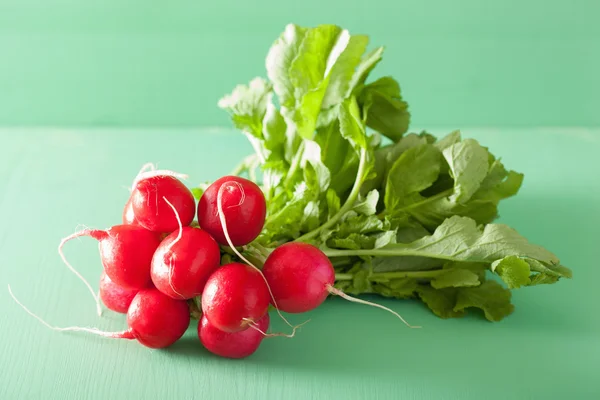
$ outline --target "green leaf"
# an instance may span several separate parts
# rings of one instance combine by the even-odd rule
[[[201,198],[205,190],[198,187],[191,188],[191,190],[194,197],[197,201]]]
[[[308,190],[305,183],[301,183],[296,188],[290,200],[283,194],[279,197],[275,197],[273,201],[269,203],[268,215],[259,242],[263,244],[268,244],[275,240],[289,240],[294,239],[300,235],[301,227],[301,222],[304,217],[304,211],[307,205],[311,200],[315,200],[313,194]]]
[[[458,291],[455,305],[452,311],[459,312],[463,312],[468,308],[479,308],[484,312],[486,319],[493,322],[501,320],[509,315],[514,311],[514,307],[511,303],[511,292],[503,287],[495,281],[486,281],[477,287],[469,288],[462,288]]]
[[[452,176],[454,179],[454,192],[448,199],[453,203],[465,204],[479,188],[482,182],[487,175],[488,169],[488,154],[487,150],[480,146],[478,142],[472,139],[467,139],[463,141],[452,145],[443,150],[443,155],[449,165]]]
[[[365,86],[361,93],[359,101],[363,109],[363,112],[366,117],[367,126],[379,132],[393,141],[398,141],[407,130],[410,120],[410,114],[408,111],[408,105],[402,98],[400,91],[400,87],[397,81],[390,77],[384,77]]]
[[[306,140],[304,143],[303,162],[304,166],[304,178],[309,190],[315,191],[315,196],[319,197],[321,193],[326,192],[329,187],[330,179],[330,172],[321,159],[321,150],[318,144],[314,141]]]
[[[557,264],[559,260],[555,255],[542,247],[530,243],[515,230],[503,224],[489,224],[484,227],[477,226],[474,220],[466,217],[455,216],[446,220],[437,228],[433,234],[408,244],[398,243],[379,250],[388,252],[392,255],[412,255],[446,259],[451,261],[478,262],[492,263],[497,260],[510,256],[515,256],[531,258],[546,264]]]
[[[477,286],[480,284],[479,277],[477,274],[467,269],[457,268],[459,269],[450,269],[440,274],[431,281],[431,286],[436,289],[440,289],[450,287],[466,287]]]
[[[375,233],[387,230],[390,228],[389,224],[381,220],[374,215],[366,216],[368,215],[359,215],[355,213],[354,216],[348,218],[341,223],[336,230],[336,236],[341,237],[346,237],[352,233]]]
[[[355,180],[359,161],[359,156],[349,141],[344,138],[341,133],[339,124],[337,119],[333,123],[326,127],[318,129],[315,138],[315,140],[322,149],[321,154],[322,160],[329,170],[331,174],[331,179],[330,186],[341,196],[352,187]]]
[[[368,236],[364,234],[358,233],[350,233],[347,237],[343,238],[339,238],[335,237],[328,240],[327,245],[332,248],[349,249],[357,250],[363,248],[375,248],[376,238],[372,236]]]
[[[266,60],[266,67],[268,77],[272,83],[274,90],[278,97],[282,107],[293,108],[295,104],[295,88],[290,78],[289,71],[292,63],[298,55],[300,47],[308,29],[292,24],[288,24],[281,36],[277,39],[269,51]]]
[[[529,264],[524,260],[515,256],[510,256],[496,261],[491,264],[491,270],[497,274],[507,285],[509,289],[518,288],[522,286],[526,286],[531,284],[530,274],[531,272]]]
[[[398,215],[405,211],[406,207],[423,200],[420,192],[430,187],[438,177],[442,160],[440,151],[433,146],[428,144],[424,144],[407,150],[396,160],[391,169],[388,176],[384,201],[387,213],[391,215]]]
[[[322,104],[329,82],[330,75],[326,73],[332,52],[342,31],[340,27],[333,25],[321,25],[314,28],[307,29],[292,25],[288,25],[285,31],[270,49],[266,62],[269,79],[273,82],[274,91],[278,95],[281,106],[281,114],[285,119],[290,131],[302,138],[313,139]]]
[[[268,101],[263,122],[262,130],[264,138],[264,145],[266,149],[270,151],[271,156],[270,158],[274,160],[285,160],[286,158],[285,148],[286,136],[286,124],[281,114],[273,104],[274,103]]]
[[[435,143],[434,144],[440,151],[444,151],[447,148],[451,146],[460,142],[461,140],[461,135],[460,131],[457,130],[452,132],[443,138],[439,140]]]
[[[363,85],[371,71],[372,71],[382,58],[384,47],[378,47],[366,54],[361,61],[351,79],[350,88],[354,89],[359,87]]]
[[[365,193],[375,189],[385,189],[385,185],[391,168],[396,161],[404,152],[413,147],[416,147],[420,145],[427,144],[427,139],[415,134],[410,134],[405,136],[398,142],[378,148],[374,153],[374,169],[377,175],[363,183],[362,192]]]
[[[399,299],[412,298],[418,287],[418,283],[415,279],[405,278],[398,279],[394,279],[387,282],[382,282],[376,283],[372,285],[374,291],[379,294],[386,297],[398,298]]]
[[[359,198],[355,204],[352,209],[359,214],[370,216],[375,214],[377,210],[377,205],[379,198],[379,193],[377,190],[373,190],[368,193],[366,197],[364,198],[359,197]]]
[[[351,35],[345,30],[340,34],[333,52],[334,54],[337,48],[341,48],[341,53],[331,68],[329,81],[329,85],[324,96],[322,104],[322,108],[329,108],[342,102],[351,95],[353,89],[352,80],[355,71],[361,62],[363,54],[366,50],[369,40],[368,36],[362,35]]]
[[[362,149],[367,148],[367,140],[365,131],[360,114],[360,111],[355,97],[352,97],[345,101],[340,109],[339,123],[341,135],[347,140],[356,148]]]
[[[237,128],[257,138],[262,139],[263,135],[262,130],[262,123],[271,95],[271,85],[261,78],[255,78],[247,85],[240,85],[236,86],[232,93],[221,98],[218,103],[219,107],[228,111],[231,115],[232,120]]]
[[[320,224],[320,219],[319,206],[318,202],[314,201],[310,201],[305,207],[303,213],[303,217],[301,221],[303,231],[309,231],[317,228]]]
[[[337,195],[334,189],[328,189],[326,196],[328,219],[329,219],[339,212],[341,206],[340,203],[340,199]]]
[[[372,236],[376,238],[376,240],[374,244],[374,248],[381,248],[387,246],[387,245],[396,243],[396,231],[394,230],[390,230],[375,234]]]
[[[455,288],[435,289],[428,285],[418,285],[417,292],[420,298],[430,309],[434,314],[441,318],[455,318],[464,316],[465,311],[460,309],[455,309],[457,298],[457,294],[459,289]]]

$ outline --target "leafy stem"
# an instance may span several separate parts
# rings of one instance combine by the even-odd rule
[[[354,185],[349,195],[344,204],[337,213],[327,220],[324,224],[313,230],[299,237],[294,241],[301,242],[305,242],[314,238],[323,230],[335,226],[345,213],[349,211],[353,207],[355,202],[358,197],[365,175],[367,164],[367,152],[365,148],[361,149],[359,165]]]
[[[375,282],[388,281],[394,279],[408,278],[419,279],[429,279],[434,278],[443,273],[447,273],[451,269],[434,269],[436,270],[416,271],[405,271],[389,272],[373,273],[369,276],[369,280]],[[335,273],[335,281],[354,280],[354,275],[350,273]]]
[[[356,250],[338,249],[332,249],[328,248],[324,249],[324,253],[329,257],[354,256],[410,256],[425,257],[441,259],[452,261],[462,261],[456,257],[455,257],[438,253],[428,252],[418,249],[409,249],[401,248],[400,244],[396,244],[392,247],[388,248],[385,247],[373,249],[360,249]],[[486,262],[486,260],[469,260],[473,262]]]
[[[304,151],[304,141],[302,141],[299,146],[297,152],[292,160],[292,162],[288,171],[284,182],[284,186],[287,187],[293,182],[293,178],[297,171],[300,166]]]

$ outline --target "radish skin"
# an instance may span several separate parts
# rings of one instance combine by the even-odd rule
[[[269,284],[278,308],[282,311],[290,313],[302,313],[317,308],[329,295],[327,288],[335,283],[335,272],[332,264],[328,257],[316,247],[309,244],[292,242],[279,246],[267,257],[262,271]]]
[[[221,331],[212,325],[204,315],[198,325],[198,336],[202,344],[209,352],[222,357],[237,359],[247,357],[256,352],[265,336],[264,332],[268,330],[270,321],[269,314],[265,314],[260,320],[256,322],[256,330],[251,327],[239,332],[231,333]]]
[[[130,289],[124,288],[116,284],[108,277],[103,270],[99,284],[99,296],[103,304],[109,309],[119,313],[126,314],[129,307],[134,297],[140,291],[137,289]]]
[[[150,276],[150,264],[154,253],[160,242],[158,235],[139,226],[131,225],[117,225],[105,230],[85,229],[62,239],[58,247],[59,254],[65,264],[86,286],[96,301],[98,315],[101,315],[100,299],[87,280],[67,261],[63,251],[64,245],[69,241],[77,237],[88,236],[96,239],[99,243],[99,250],[102,264],[105,272],[112,282],[126,289],[140,289],[148,287],[151,281]]]
[[[191,227],[182,227],[181,233],[173,232],[163,240],[155,252],[151,264],[151,278],[156,288],[166,295],[175,299],[190,299],[201,294],[210,275],[219,267],[220,259],[220,248],[214,239],[206,232],[200,229]]]
[[[204,288],[201,299],[203,313],[213,326],[222,331],[230,333],[241,331],[262,318],[267,312],[270,301],[269,291],[265,282],[259,271],[250,266],[239,263],[231,263],[217,269],[209,278]]]
[[[127,324],[135,339],[145,346],[152,348],[164,348],[173,344],[182,337],[189,325],[190,321],[190,314],[187,302],[170,298],[156,289],[143,289],[135,296],[127,312]]]
[[[197,215],[199,225],[214,237],[217,242],[222,245],[228,244],[219,216],[217,204],[220,190],[222,201],[222,208],[228,224],[227,226],[230,239],[234,246],[243,246],[254,240],[260,233],[265,223],[266,209],[266,203],[264,195],[259,187],[252,181],[237,176],[226,176],[217,180],[209,186],[200,198]]]
[[[170,233],[178,229],[178,222],[165,198],[175,207],[183,225],[188,227],[195,217],[196,204],[192,192],[180,181],[175,176],[165,175],[166,171],[151,171],[140,175],[135,182],[131,197],[132,208],[135,218],[140,225],[149,230],[162,233]]]

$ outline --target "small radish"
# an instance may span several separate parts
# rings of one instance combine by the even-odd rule
[[[339,296],[349,301],[363,304],[383,309],[393,314],[410,327],[415,327],[408,324],[397,312],[378,304],[355,298],[346,294],[333,286],[335,279],[335,271],[331,262],[325,254],[315,246],[306,243],[296,242],[289,242],[278,247],[267,257],[262,271],[267,281],[274,299],[274,305],[281,311],[292,313],[300,313],[309,311],[320,306],[330,293]]]
[[[248,265],[239,263],[230,263],[219,268],[209,277],[203,291],[201,300],[203,313],[213,326],[222,331],[231,333],[243,330],[259,321],[267,312],[270,301],[270,294],[264,279],[260,272]]]
[[[155,289],[142,289],[134,298],[127,312],[127,323],[129,327],[128,332],[143,345],[152,348],[162,348],[170,346],[183,336],[189,325],[190,321],[190,314],[187,302],[182,300],[176,300],[169,297]]]
[[[175,207],[183,225],[188,226],[194,219],[196,207],[195,200],[191,191],[176,177],[181,175],[168,171],[158,171],[145,172],[139,175],[134,182],[131,197],[132,208],[135,218],[140,225],[152,231],[163,233],[170,233],[177,229],[178,223],[165,198]]]
[[[130,196],[124,208],[122,216],[122,220],[123,224],[138,224],[136,219],[134,213],[131,200],[131,196]],[[156,169],[155,165],[151,163],[145,163],[141,168],[133,182],[136,182],[140,176],[148,171],[155,171]],[[134,190],[132,188],[130,191]]]
[[[262,271],[268,282],[278,307],[282,311],[292,313],[303,313],[316,308],[326,299],[329,294],[328,288],[333,286],[335,279],[335,273],[332,263],[324,253],[314,246],[304,243],[297,243],[291,242],[278,247],[267,257]]]
[[[136,294],[139,292],[139,289],[126,289],[116,284],[108,277],[104,271],[103,271],[101,275],[99,286],[99,297],[107,308],[113,311],[124,314],[127,313],[128,308]]]
[[[198,325],[198,336],[203,346],[212,353],[222,357],[233,358],[235,359],[247,357],[254,353],[258,348],[265,337],[269,326],[269,314],[266,314],[257,322],[255,327],[250,327],[242,331],[231,333],[224,332],[214,327],[204,315]]]
[[[15,297],[9,285],[8,290],[13,299],[28,313],[50,329],[58,331],[65,331],[86,332],[109,338],[122,339],[136,339],[143,345],[150,348],[164,348],[170,346],[183,336],[190,322],[190,315],[187,302],[179,300],[175,300],[154,289],[144,289],[139,291],[134,298],[127,312],[127,319],[128,329],[120,332],[105,332],[96,328],[76,327],[54,327],[32,312]]]
[[[234,246],[246,245],[255,239],[260,233],[265,223],[266,209],[265,197],[260,188],[253,181],[234,176],[226,176],[217,180],[208,187],[200,199],[198,206],[198,222],[201,227],[213,236],[220,245],[228,245],[217,210],[219,192],[222,187],[222,207],[227,224],[229,236]]]
[[[220,259],[220,248],[214,239],[206,232],[200,229],[191,227],[183,227],[178,231],[172,233],[163,240],[154,254],[151,265],[151,280],[159,291],[175,299],[189,299],[201,294],[208,278],[219,267]]]
[[[86,285],[96,300],[98,313],[101,314],[99,299],[95,292],[87,281],[68,262],[63,252],[63,247],[69,240],[83,236],[89,236],[99,241],[99,250],[102,264],[107,275],[114,283],[124,288],[133,289],[139,289],[146,288],[151,281],[150,272],[151,261],[154,253],[160,243],[160,239],[157,234],[139,226],[133,225],[117,225],[105,230],[86,229],[75,233],[63,239],[59,245],[58,251],[63,261],[71,271],[77,275]]]

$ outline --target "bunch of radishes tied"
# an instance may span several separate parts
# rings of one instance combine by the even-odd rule
[[[251,242],[262,232],[266,214],[265,198],[258,184],[238,176],[225,176],[212,183],[203,193],[197,205],[192,193],[181,180],[186,175],[164,170],[156,170],[148,163],[134,180],[129,198],[123,210],[122,223],[105,230],[85,229],[62,239],[58,249],[63,261],[87,286],[96,301],[98,315],[102,314],[100,302],[113,311],[126,314],[128,329],[120,332],[107,332],[94,328],[76,327],[56,328],[28,310],[13,294],[14,299],[30,314],[52,329],[63,331],[83,331],[111,338],[133,339],[150,348],[166,348],[179,340],[188,328],[192,317],[198,319],[198,338],[207,350],[217,355],[230,358],[244,358],[254,353],[265,337],[282,336],[293,337],[299,325],[293,326],[280,312],[303,313],[318,307],[331,293],[350,300],[383,308],[402,319],[397,313],[380,305],[353,298],[333,287],[335,275],[332,263],[322,251],[310,244],[290,242],[277,247],[265,259],[261,270],[238,250]],[[70,239],[87,235],[97,240],[103,268],[101,275],[98,296],[92,287],[64,256],[63,247]],[[269,333],[270,318],[268,313],[270,304],[292,329],[290,333]]]

